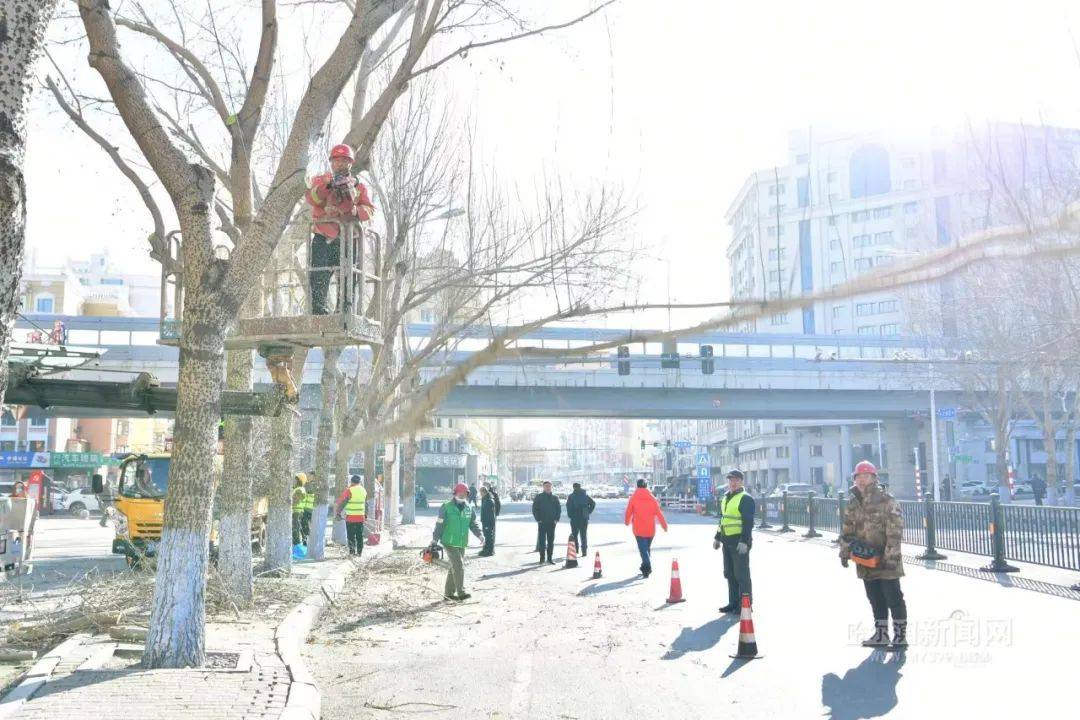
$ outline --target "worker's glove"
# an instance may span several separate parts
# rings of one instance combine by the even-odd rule
[[[749,547],[747,543],[743,542],[739,542],[737,546],[737,552],[741,555],[746,555],[749,551]]]
[[[849,566],[849,559],[846,557],[842,557],[840,560],[843,567],[846,568]]]
[[[714,540],[712,546],[714,550],[716,550],[720,548],[721,544],[719,540]]]

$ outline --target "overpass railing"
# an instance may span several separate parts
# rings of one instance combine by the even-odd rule
[[[991,562],[982,569],[991,572],[1011,572],[1016,570],[1009,560],[1080,571],[1080,508],[1065,507],[1002,505],[994,493],[989,503],[959,502],[936,502],[928,493],[923,500],[899,500],[903,522],[903,542],[925,548],[919,558],[934,560],[946,558],[938,550],[948,550],[987,556]],[[807,528],[804,537],[818,537],[820,530],[840,535],[847,499],[785,494],[779,497],[767,497],[757,500],[757,520],[759,528],[774,528],[782,532],[795,532],[794,527]]]

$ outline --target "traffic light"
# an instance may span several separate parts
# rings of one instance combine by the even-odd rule
[[[640,442],[640,448],[643,452],[646,448],[646,442],[643,438]]]
[[[618,375],[622,376],[626,376],[630,374],[630,363],[629,358],[630,354],[628,346],[620,345],[617,349],[617,357],[619,358],[617,362],[618,371]]]
[[[662,346],[661,365],[662,369],[679,369],[680,363],[676,342],[672,341],[664,341]]]
[[[702,373],[706,375],[712,375],[714,372],[713,346],[709,345],[702,345],[698,347],[701,360]]]

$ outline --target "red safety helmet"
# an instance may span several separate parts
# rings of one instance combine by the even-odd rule
[[[459,493],[463,493],[468,494],[468,486],[464,483],[457,483],[454,488],[453,494],[456,496]]]
[[[330,156],[330,160],[339,159],[345,159],[351,162],[354,162],[353,150],[348,144],[338,144],[331,149]]]
[[[861,474],[870,474],[876,477],[878,474],[876,468],[872,462],[864,460],[859,462],[855,467],[851,477]]]

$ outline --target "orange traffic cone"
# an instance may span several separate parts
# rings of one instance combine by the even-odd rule
[[[670,604],[679,603],[683,602],[685,599],[682,594],[680,574],[677,559],[673,559],[672,564],[669,598],[665,601]]]
[[[598,551],[595,553],[594,570],[592,577],[594,579],[598,579],[602,577],[602,570],[600,557]]]
[[[574,568],[578,567],[576,543],[574,536],[571,535],[568,541],[564,568]]]
[[[743,592],[741,604],[740,629],[737,652],[732,658],[750,660],[762,657],[758,652],[754,628],[749,594]]]

